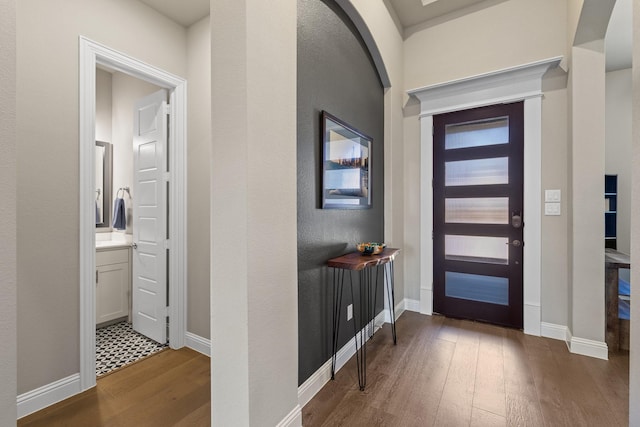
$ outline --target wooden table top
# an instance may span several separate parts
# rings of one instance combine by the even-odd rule
[[[605,264],[607,267],[630,268],[630,257],[629,255],[610,248],[605,248]]]
[[[330,267],[351,270],[361,270],[368,267],[372,267],[393,261],[394,257],[400,252],[400,249],[394,248],[385,248],[382,253],[375,255],[364,255],[358,251],[350,253],[328,260],[327,265]]]

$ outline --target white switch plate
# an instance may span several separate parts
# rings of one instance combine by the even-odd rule
[[[347,307],[347,321],[351,320],[353,317],[353,304],[349,304]]]
[[[560,202],[561,200],[561,190],[559,189],[553,189],[551,190],[545,190],[545,202]]]
[[[552,216],[557,216],[561,215],[561,204],[559,203],[552,203],[547,202],[549,203],[545,203],[545,215]]]

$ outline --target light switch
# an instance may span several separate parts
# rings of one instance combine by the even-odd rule
[[[552,202],[548,202],[546,203],[545,204],[545,215],[553,216],[557,216],[561,215],[561,204],[559,203]]]
[[[551,190],[545,190],[545,202],[560,202],[561,200],[561,190],[559,189],[553,189]]]

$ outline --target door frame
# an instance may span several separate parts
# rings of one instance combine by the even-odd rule
[[[95,184],[94,148],[95,144],[96,96],[96,65],[102,65],[169,90],[170,114],[169,150],[170,168],[169,190],[171,195],[169,202],[169,243],[170,247],[169,268],[169,284],[170,348],[177,349],[184,346],[186,329],[186,285],[187,281],[186,226],[186,152],[187,136],[186,132],[187,86],[186,80],[84,37],[79,36],[79,178],[80,222],[79,251],[80,283],[80,385],[82,392],[96,385],[95,360],[96,353],[95,349],[96,337],[95,326],[96,296],[94,283],[95,279],[95,208],[92,203]]]
[[[541,184],[542,168],[541,159],[542,117],[542,77],[550,69],[559,66],[562,57],[555,57],[544,60],[485,74],[411,90],[407,93],[420,101],[420,245],[420,312],[430,316],[433,312],[433,186],[428,184],[433,181],[433,115],[502,103],[524,101],[524,211],[523,286],[523,315],[524,333],[541,336]]]

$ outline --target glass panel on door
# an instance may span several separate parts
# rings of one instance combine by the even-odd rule
[[[509,184],[509,166],[508,157],[502,157],[498,158],[487,158],[468,160],[445,162],[445,186],[467,186],[484,185]]]
[[[450,124],[445,126],[445,150],[493,145],[500,144],[505,144],[509,142],[509,117],[500,117],[491,119],[462,123]]]
[[[445,198],[445,223],[497,224],[509,224],[509,214],[508,210],[509,200],[507,197],[497,197],[493,198]]]
[[[445,293],[447,297],[457,298],[501,305],[508,306],[509,286],[509,282],[508,278],[502,277],[488,276],[447,271],[445,274]]]
[[[509,260],[509,253],[508,238],[502,237],[468,236],[460,235],[445,235],[445,259],[450,260],[485,263],[507,265]]]

